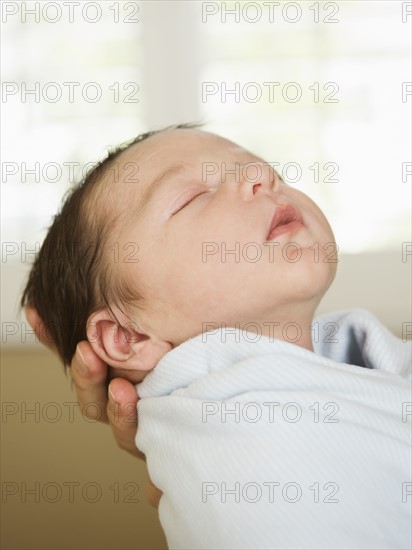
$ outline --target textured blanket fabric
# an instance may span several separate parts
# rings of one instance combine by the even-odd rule
[[[136,445],[146,454],[150,478],[163,493],[159,507],[159,517],[170,548],[189,549],[247,549],[318,550],[411,549],[412,455],[411,342],[404,343],[384,328],[374,316],[363,310],[351,310],[318,317],[313,324],[314,353],[295,345],[246,331],[221,329],[205,333],[185,342],[165,355],[154,370],[137,386],[139,423]]]

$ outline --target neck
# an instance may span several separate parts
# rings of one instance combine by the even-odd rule
[[[254,322],[245,323],[244,329],[253,332],[269,337],[272,340],[279,340],[294,344],[313,352],[314,351],[312,339],[314,307],[307,311],[302,311],[302,306],[295,307],[288,305],[284,313],[278,309],[277,311],[265,316],[263,320],[254,320]]]
[[[290,320],[280,324],[271,336],[273,338],[297,345],[310,351],[314,351],[312,340],[311,322],[299,322]],[[267,334],[265,335],[269,336],[271,335]]]

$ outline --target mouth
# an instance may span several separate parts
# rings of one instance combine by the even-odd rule
[[[268,241],[285,233],[294,233],[303,227],[303,219],[300,213],[291,205],[279,206],[276,210],[271,222],[266,240]]]

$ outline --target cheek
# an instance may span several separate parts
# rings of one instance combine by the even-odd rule
[[[289,195],[294,201],[302,210],[310,229],[313,229],[313,232],[319,236],[319,242],[326,243],[335,243],[335,240],[332,229],[325,215],[316,203],[304,193],[290,187]]]
[[[242,289],[248,292],[256,280],[257,270],[256,265],[242,261],[242,246],[237,247],[241,254],[234,255],[229,252],[235,249],[230,239],[224,240],[222,236],[222,227],[220,233],[216,228],[208,233],[197,228],[185,236],[184,242],[177,243],[172,252],[168,252],[162,264],[161,280],[157,280],[162,289],[162,294],[166,290],[168,303],[193,320],[194,317],[202,321],[209,320],[215,320],[218,314],[224,315],[229,308],[229,304],[238,304]]]

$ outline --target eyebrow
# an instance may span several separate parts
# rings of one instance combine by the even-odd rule
[[[136,211],[137,215],[141,215],[147,208],[150,203],[151,203],[156,192],[167,180],[169,176],[174,175],[183,171],[184,167],[181,165],[173,165],[154,179],[144,193],[142,198],[138,206]]]

